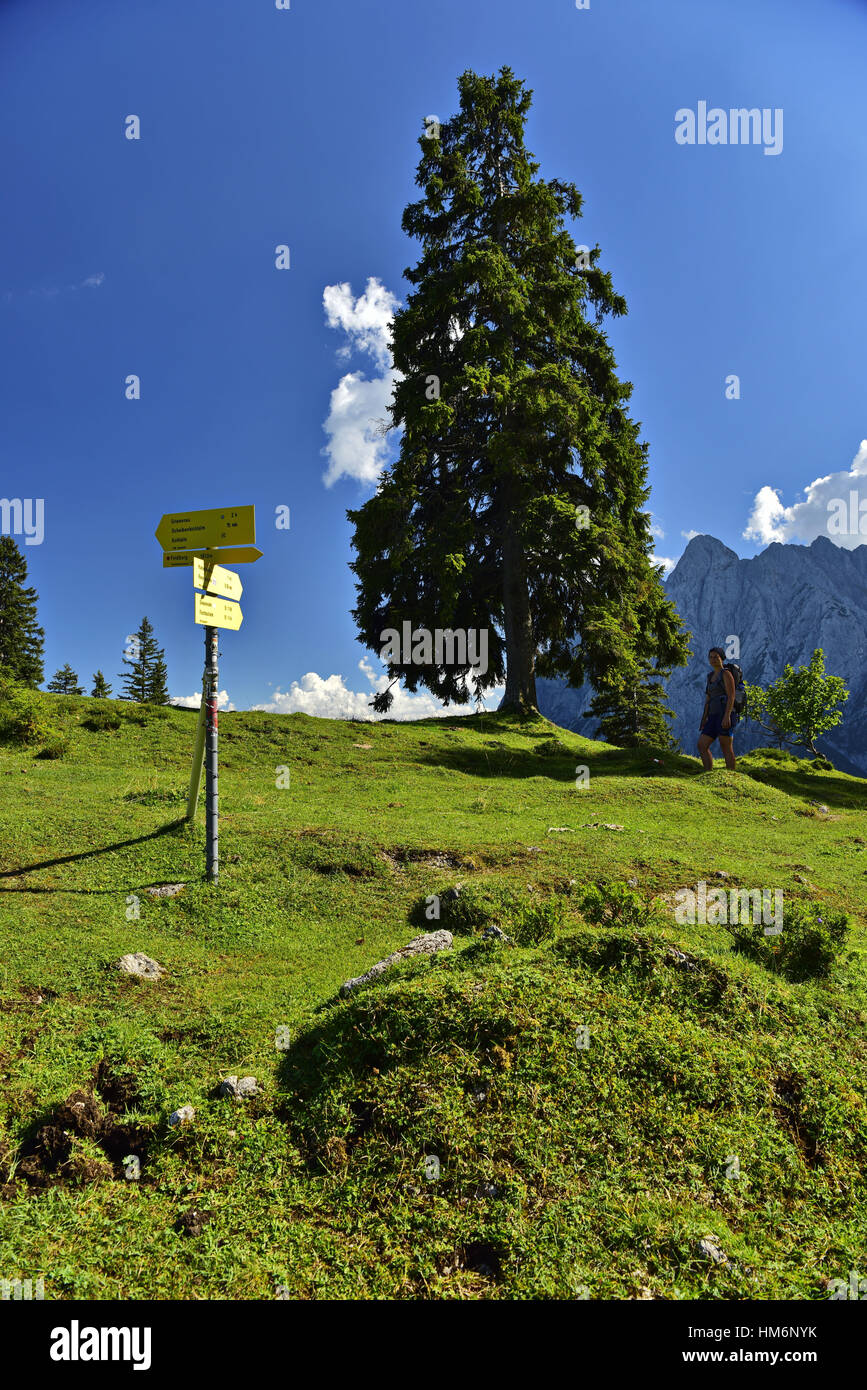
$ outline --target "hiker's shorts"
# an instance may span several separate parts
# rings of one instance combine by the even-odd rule
[[[735,729],[740,717],[737,712],[733,710],[730,716],[730,726],[728,730],[722,727],[724,711],[710,714],[701,729],[701,734],[706,736],[713,741],[720,737],[731,737]]]

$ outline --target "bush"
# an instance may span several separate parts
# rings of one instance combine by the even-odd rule
[[[603,881],[574,890],[578,900],[581,913],[587,922],[597,926],[608,926],[615,925],[626,928],[635,928],[646,925],[649,913],[649,909],[640,896],[622,883]]]
[[[63,758],[68,751],[68,740],[63,735],[55,735],[48,738],[42,747],[35,756],[40,759],[53,760]]]
[[[460,885],[436,895],[428,895],[416,901],[409,914],[410,923],[426,930],[447,929],[456,935],[470,935],[474,932],[493,923],[498,914],[496,906],[490,895],[475,888]],[[431,898],[438,899],[439,917],[428,916],[429,911],[436,906],[436,901],[432,903]]]
[[[84,727],[93,732],[110,731],[115,731],[119,729],[124,721],[121,715],[111,709],[101,709],[94,712],[82,722]]]
[[[0,740],[27,746],[43,742],[56,732],[49,718],[45,703],[40,695],[26,687],[4,680],[0,686]]]
[[[521,904],[513,915],[511,920],[510,933],[518,946],[537,945],[546,940],[552,939],[563,924],[565,914],[564,905],[561,899],[555,897],[536,903]]]
[[[808,763],[809,770],[834,771],[834,765],[829,759],[823,756],[817,756]]]
[[[571,756],[571,749],[564,743],[556,737],[552,738],[535,745],[533,750],[539,755],[545,757],[554,757]]]
[[[839,958],[845,946],[849,931],[849,920],[846,914],[821,904],[805,903],[796,900],[784,904],[782,930],[778,935],[765,935],[764,923],[743,923],[727,929],[733,937],[734,949],[749,956],[771,970],[795,982],[826,977]]]

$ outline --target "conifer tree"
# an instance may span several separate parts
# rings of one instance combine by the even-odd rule
[[[167,669],[162,649],[161,648],[149,672],[147,702],[154,704],[167,704],[169,700],[167,684]]]
[[[157,644],[152,626],[145,615],[137,632],[131,635],[124,651],[123,662],[129,669],[119,674],[123,684],[122,698],[144,703],[166,703],[168,698],[166,687],[166,670],[164,652]]]
[[[627,411],[632,385],[619,380],[602,319],[626,313],[626,304],[599,263],[600,249],[578,250],[563,219],[581,217],[582,197],[572,183],[537,178],[539,166],[524,146],[524,128],[532,96],[506,67],[494,78],[465,72],[459,81],[460,111],[442,125],[428,117],[416,180],[424,195],[405,210],[402,229],[422,244],[421,260],[404,274],[414,288],[392,322],[392,354],[398,377],[390,410],[391,426],[403,429],[398,459],[383,471],[376,494],[348,516],[353,525],[359,642],[382,654],[384,632],[409,620],[414,628],[488,631],[488,668],[386,659],[389,676],[415,691],[421,684],[445,701],[461,703],[505,681],[502,709],[536,709],[536,676],[563,677],[574,686],[589,678],[598,691],[637,682],[643,657],[681,666],[687,660],[686,634],[651,562],[646,447]],[[376,696],[373,708],[385,713],[393,698],[389,689]]]
[[[28,687],[37,688],[43,679],[43,659],[44,631],[37,623],[37,595],[34,588],[26,587],[27,569],[26,561],[13,537],[0,535],[0,673]]]
[[[107,682],[101,670],[98,670],[93,676],[93,687],[91,693],[92,696],[98,698],[108,698],[111,696],[112,688]]]
[[[673,712],[666,704],[666,695],[661,679],[669,675],[671,671],[655,669],[645,661],[640,664],[638,680],[632,685],[620,684],[595,695],[584,715],[599,718],[598,735],[607,742],[620,747],[652,746],[661,749],[676,750],[679,746],[671,735],[670,724]]]
[[[46,687],[49,692],[76,695],[84,695],[85,691],[79,683],[79,678],[68,662],[64,667],[58,670]]]

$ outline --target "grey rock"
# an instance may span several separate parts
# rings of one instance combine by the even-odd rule
[[[698,1243],[698,1252],[715,1264],[720,1265],[724,1265],[728,1263],[728,1257],[718,1244],[716,1237],[711,1235],[703,1237]]]
[[[486,927],[482,935],[482,939],[499,940],[510,943],[511,939],[498,925],[492,924]]]
[[[843,709],[844,721],[819,739],[817,746],[841,771],[867,777],[867,544],[849,551],[820,536],[808,546],[773,543],[753,559],[743,559],[715,538],[705,535],[692,538],[664,586],[692,637],[689,664],[673,672],[667,683],[667,701],[676,714],[671,728],[685,753],[695,754],[708,665],[706,653],[710,646],[724,645],[727,635],[739,636],[741,665],[748,683],[765,687],[782,674],[785,664],[807,665],[815,648],[823,647],[827,672],[845,678],[851,694]],[[537,693],[539,711],[559,725],[591,737],[598,737],[598,720],[582,718],[594,694],[588,683],[575,690],[561,681],[538,678]],[[749,718],[739,723],[734,738],[736,754],[773,743],[773,739]],[[790,750],[806,757],[813,757],[807,750]]]
[[[239,1078],[233,1075],[225,1078],[220,1082],[219,1091],[220,1096],[226,1097],[231,1096],[237,1098],[241,1098],[258,1094],[259,1088],[255,1077],[247,1076]]]
[[[691,971],[696,971],[699,967],[699,963],[695,957],[681,951],[677,947],[670,946],[666,952],[666,958],[679,965],[683,966]]]
[[[189,1105],[183,1105],[173,1112],[169,1118],[169,1125],[173,1127],[181,1126],[192,1122],[195,1117],[195,1110],[193,1106]]]
[[[382,974],[398,961],[420,954],[431,954],[451,947],[453,942],[452,932],[441,929],[434,932],[424,934],[415,938],[405,946],[375,964],[363,975],[346,981],[340,988],[340,995],[345,998],[357,988]]]
[[[116,963],[116,967],[123,973],[150,980],[156,980],[166,973],[165,968],[141,951],[121,957]]]
[[[176,883],[174,884],[165,884],[148,887],[144,890],[148,895],[154,898],[159,898],[176,896],[183,890],[186,885],[185,883]]]

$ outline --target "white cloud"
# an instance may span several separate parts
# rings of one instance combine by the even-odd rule
[[[181,697],[172,696],[169,703],[175,706],[193,709],[197,709],[201,706],[202,695],[200,691],[193,695]],[[218,692],[218,709],[229,711],[234,711],[236,707],[229,700],[226,690]]]
[[[651,564],[657,566],[661,565],[664,570],[663,578],[667,577],[676,565],[677,560],[661,556],[657,554],[653,554],[650,558]]]
[[[271,701],[251,707],[256,710],[285,714],[299,712],[314,716],[337,719],[370,719],[377,718],[370,706],[370,700],[376,691],[385,689],[389,682],[386,672],[378,676],[368,661],[363,657],[357,664],[369,683],[367,691],[353,691],[347,685],[343,676],[333,674],[324,678],[313,672],[307,673],[286,692],[276,690]],[[411,694],[396,684],[392,687],[393,703],[386,717],[401,720],[474,713],[475,704],[443,706],[430,693]],[[502,690],[491,691],[485,702],[485,708],[495,708],[502,696]]]
[[[65,293],[75,293],[81,288],[95,288],[101,286],[105,279],[105,273],[100,271],[89,276],[80,282],[63,286],[54,285],[34,287],[24,290],[6,290],[3,297],[8,302],[23,298],[38,298],[44,300],[49,300]]]
[[[692,529],[687,531],[681,531],[681,535],[688,541],[690,541],[694,538],[702,533],[698,531]]]
[[[391,321],[400,301],[374,277],[369,277],[364,293],[355,300],[349,283],[327,286],[323,294],[323,300],[328,326],[343,331],[350,341],[339,349],[340,355],[347,357],[353,351],[360,351],[372,356],[378,368],[385,369],[391,365],[391,356],[388,341]]]
[[[782,501],[779,490],[765,484],[756,495],[750,516],[743,534],[744,538],[762,543],[802,541],[808,543],[822,535],[843,547],[851,549],[867,541],[867,508],[859,514],[859,504],[867,501],[867,440],[863,440],[848,471],[838,471],[817,479],[804,488],[804,500],[787,507]],[[838,515],[842,506],[848,519],[842,529],[831,524]],[[850,493],[856,493],[854,507],[850,504]],[[863,532],[859,528],[859,520],[864,526]]]
[[[321,452],[330,460],[323,479],[328,488],[344,476],[366,483],[375,483],[387,461],[388,444],[381,431],[380,421],[388,419],[388,409],[398,375],[393,368],[388,341],[391,321],[400,301],[377,280],[371,276],[363,294],[354,299],[349,283],[327,286],[322,294],[327,324],[344,334],[347,340],[338,350],[339,357],[348,358],[354,351],[366,354],[380,370],[379,375],[367,379],[361,370],[345,374],[331,394],[329,413],[323,426],[330,441]]]

